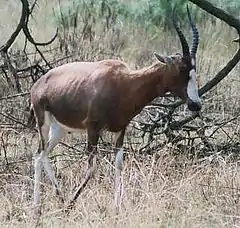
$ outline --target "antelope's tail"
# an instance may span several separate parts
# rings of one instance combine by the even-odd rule
[[[36,122],[33,108],[33,106],[31,103],[29,114],[28,121],[27,122],[27,126],[32,129],[36,126]]]

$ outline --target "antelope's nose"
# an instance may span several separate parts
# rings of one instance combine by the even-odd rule
[[[189,110],[195,112],[199,112],[200,111],[202,107],[200,102],[195,102],[190,99],[188,99],[187,104]]]

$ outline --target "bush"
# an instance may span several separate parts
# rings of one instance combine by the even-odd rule
[[[152,29],[157,27],[162,26],[166,29],[171,28],[170,16],[173,8],[176,8],[178,15],[185,23],[187,19],[186,10],[186,0],[171,0],[173,1],[165,0],[132,0],[128,1],[108,0],[101,0],[97,1],[91,0],[76,0],[74,1],[68,1],[59,6],[59,9],[55,11],[55,16],[57,24],[60,28],[68,29],[73,27],[73,28],[78,26],[79,22],[90,23],[94,23],[99,22],[103,23],[106,28],[108,28],[112,25],[119,24],[131,24],[134,26],[138,26],[146,30]],[[240,8],[240,1],[224,0],[214,0],[213,4],[214,4],[226,10],[236,16],[239,16]],[[191,2],[189,5],[192,12],[197,18],[198,21],[206,21],[205,13],[201,10],[197,9]]]
[[[66,3],[62,5],[60,5],[58,10],[55,10],[55,16],[58,27],[63,29],[67,29],[74,28],[78,26],[79,22],[88,23],[94,23],[99,22],[103,23],[104,27],[108,28],[117,24],[123,24],[137,26],[147,30],[163,25],[166,29],[170,26],[169,19],[173,7],[175,6],[177,10],[180,17],[184,18],[184,15],[186,15],[186,8],[185,6],[186,0],[174,0],[170,2],[167,0],[154,0],[150,1],[144,0],[133,0],[129,2],[126,2],[114,0],[102,0],[98,1],[90,0],[74,0],[76,1]]]

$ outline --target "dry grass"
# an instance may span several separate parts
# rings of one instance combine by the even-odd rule
[[[155,152],[153,156],[142,155],[127,151],[124,174],[124,181],[125,191],[121,211],[118,217],[114,212],[113,204],[114,176],[113,167],[108,163],[113,161],[113,157],[102,154],[98,161],[98,170],[95,178],[80,197],[77,202],[76,208],[67,216],[62,212],[63,206],[52,193],[50,182],[44,177],[42,189],[42,216],[39,221],[40,227],[240,227],[240,221],[240,171],[238,163],[220,155],[216,155],[202,159],[189,157],[189,151],[183,151],[177,154],[173,148],[167,146]],[[7,149],[12,152],[8,159],[7,169],[0,174],[1,198],[0,205],[2,209],[0,215],[1,227],[31,227],[35,222],[32,218],[32,191],[33,185],[32,174],[31,151],[36,150],[36,140],[27,135],[9,136]],[[53,166],[58,167],[57,174],[63,192],[66,199],[70,199],[76,187],[80,182],[87,158],[79,159],[79,156],[70,151],[66,155],[61,155],[66,149],[58,146],[54,152]]]
[[[44,176],[42,184],[42,215],[37,224],[41,227],[171,227],[175,228],[216,227],[240,227],[240,179],[239,156],[237,152],[225,153],[227,151],[211,151],[211,156],[200,157],[199,152],[201,148],[196,144],[193,151],[185,150],[178,150],[173,146],[167,145],[153,152],[153,156],[140,154],[135,150],[130,150],[130,142],[126,140],[126,157],[124,175],[125,190],[122,207],[120,214],[116,215],[113,208],[114,172],[112,165],[114,159],[110,154],[101,153],[98,162],[98,169],[96,176],[78,200],[75,208],[67,217],[62,210],[64,206],[55,197],[48,179]],[[15,129],[0,130],[0,227],[33,227],[37,221],[32,220],[33,203],[33,176],[32,153],[37,149],[37,137],[36,133]],[[201,39],[198,54],[198,69],[200,85],[204,84],[218,72],[226,63],[236,50],[236,45],[230,42],[235,36],[234,32],[219,21],[216,26],[204,25],[200,28]],[[120,39],[125,45],[115,54],[120,56],[133,67],[137,67],[149,64],[153,59],[152,54],[154,50],[171,53],[179,50],[179,43],[177,38],[170,34],[161,31],[153,36],[143,34],[139,31],[134,32],[127,29],[121,33]],[[217,120],[230,118],[239,114],[239,91],[240,87],[239,76],[240,64],[231,73],[231,74],[212,91],[205,96],[204,100],[203,115]],[[88,159],[81,154],[59,145],[54,151],[51,159],[57,174],[60,185],[66,200],[70,200],[81,179]],[[54,1],[48,4],[49,1],[41,0],[36,15],[36,20],[32,22],[33,32],[40,42],[53,34],[54,30],[53,24],[48,21]],[[100,34],[92,44],[79,42],[78,48],[81,52],[82,57],[97,59],[110,57],[100,51],[104,50],[107,54],[110,49],[109,41],[115,36],[110,33]],[[15,10],[10,16],[6,12],[13,9],[14,2],[0,0],[1,5],[5,3],[6,10],[1,10],[0,18],[9,18],[9,24],[1,24],[1,45],[16,25],[18,15]],[[232,137],[234,141],[239,142],[239,118],[225,127],[223,131],[217,131],[212,140],[217,143],[227,140]],[[14,113],[17,118],[22,119],[23,113],[28,103],[28,99],[18,98],[11,101],[1,101],[0,106],[4,112]],[[83,151],[85,144],[85,138],[78,135],[69,135],[64,142],[74,145]],[[21,38],[14,43],[14,48],[22,48],[23,40]],[[4,95],[11,94],[11,90],[2,87],[4,91]],[[56,58],[59,53],[50,54],[49,59]],[[24,88],[28,89],[32,84],[25,81]],[[0,86],[5,86],[4,82],[0,82]],[[209,135],[215,129],[209,129]],[[28,52],[32,49],[30,45]]]

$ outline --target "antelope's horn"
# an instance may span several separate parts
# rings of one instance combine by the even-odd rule
[[[189,46],[185,37],[176,21],[175,9],[174,8],[173,13],[172,19],[174,27],[178,34],[178,36],[180,40],[182,48],[183,56],[190,56],[189,47]]]
[[[188,5],[187,6],[187,11],[189,22],[191,26],[193,35],[193,40],[191,49],[190,53],[191,57],[195,59],[196,57],[197,50],[199,41],[199,33],[196,25],[191,16]]]

